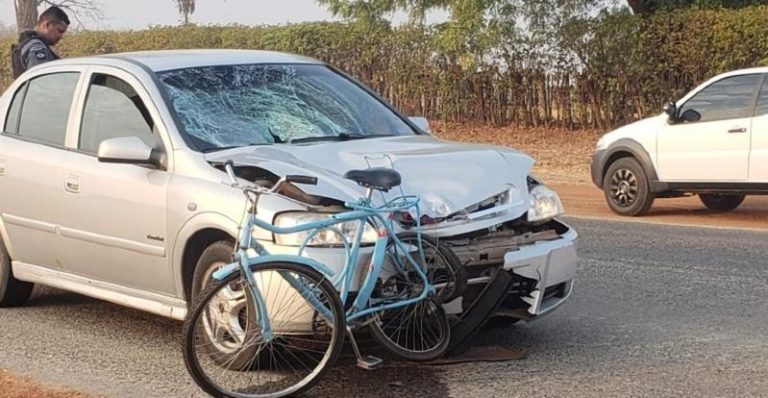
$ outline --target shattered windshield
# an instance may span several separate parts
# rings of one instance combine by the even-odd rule
[[[250,145],[266,145],[280,143],[304,143],[398,135],[411,135],[415,132],[399,117],[373,96],[349,80],[323,65],[264,64],[199,67],[163,72],[158,74],[180,119],[184,132],[199,150],[206,151]]]

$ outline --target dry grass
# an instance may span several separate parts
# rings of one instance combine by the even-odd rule
[[[87,398],[85,394],[57,389],[44,386],[25,378],[14,375],[3,369],[0,369],[0,396],[7,398],[26,398],[30,397],[41,398]]]
[[[589,171],[589,162],[595,145],[602,132],[591,130],[571,130],[541,128],[533,129],[524,129],[513,127],[498,127],[434,122],[431,129],[438,137],[449,140],[466,142],[483,143],[512,147],[531,156],[535,159],[534,174],[548,181],[578,182],[585,183],[590,182]]]

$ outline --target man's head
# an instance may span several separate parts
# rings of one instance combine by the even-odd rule
[[[65,12],[60,7],[52,6],[43,12],[39,17],[35,30],[40,37],[47,41],[49,45],[56,45],[61,39],[65,33],[70,23],[69,19]]]

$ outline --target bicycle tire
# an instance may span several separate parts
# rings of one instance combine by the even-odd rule
[[[374,315],[369,327],[372,337],[382,346],[398,357],[411,361],[420,362],[429,361],[443,356],[447,351],[451,338],[451,327],[446,314],[441,304],[430,298],[428,298],[414,304],[400,308],[380,312]],[[414,319],[421,314],[418,324],[423,327],[425,315],[430,315],[435,327],[432,331],[434,341],[430,343],[428,347],[424,346],[425,331],[420,332],[415,330],[416,324],[410,323],[414,328],[412,345],[408,345],[408,328],[406,328],[405,340],[401,338],[399,328],[392,328],[394,320],[399,315],[404,315],[410,319],[412,314]],[[416,334],[421,335],[422,341],[421,348],[417,349]],[[406,313],[410,307],[412,312]]]
[[[422,242],[422,247],[427,258],[427,263],[437,263],[436,259],[430,257],[430,249],[435,251],[439,256],[439,268],[429,269],[429,264],[424,267],[427,269],[428,278],[431,284],[446,284],[443,288],[437,289],[435,301],[441,304],[447,303],[463,295],[467,285],[467,276],[465,268],[451,248],[443,243],[438,239],[423,233],[419,234],[415,232],[403,232],[397,234],[398,240],[407,245],[414,245],[416,241],[420,238]],[[394,246],[394,239],[390,239],[386,252],[389,253]],[[419,261],[417,252],[414,258]]]
[[[243,275],[238,271],[220,281],[209,285],[200,295],[193,308],[186,318],[183,328],[183,353],[186,367],[194,381],[206,392],[217,397],[250,398],[271,398],[300,394],[315,385],[327,370],[335,364],[342,352],[345,333],[345,314],[337,291],[324,275],[302,264],[286,262],[276,262],[251,266],[250,270],[263,290],[267,285],[264,303],[275,337],[267,342],[258,329],[256,319],[258,312],[252,309],[250,294],[245,294]],[[305,308],[296,309],[296,298],[304,299],[297,290],[292,295],[282,293],[286,286],[292,288],[290,283],[274,280],[274,276],[287,280],[282,272],[307,284],[316,292],[315,299],[320,299],[332,313],[332,322],[321,320],[329,330],[316,330],[317,311],[304,302]],[[242,353],[253,354],[248,366],[234,369],[221,369],[222,359],[211,357],[210,347],[224,342],[221,319],[228,320],[230,325],[223,325],[230,334],[230,345],[239,339],[233,338],[241,331],[240,348],[229,354],[235,363]],[[307,370],[306,377],[299,374],[296,382],[291,381],[296,371],[294,365],[303,365],[311,360],[316,361],[315,367]],[[282,377],[290,381],[270,380],[262,386],[252,386],[252,378],[262,374],[274,378]],[[237,315],[233,316],[236,307],[234,298],[239,286],[244,307],[237,309]],[[238,381],[226,385],[212,376],[212,373]],[[323,343],[318,336],[328,339],[324,349],[312,349]],[[292,313],[281,318],[277,312],[284,308]],[[307,311],[311,311],[311,324],[302,323],[308,315]],[[297,324],[310,330],[297,331]],[[259,344],[255,354],[249,347]],[[264,372],[261,366],[269,366],[268,372]],[[209,363],[215,371],[208,371]],[[269,282],[264,283],[268,274]]]

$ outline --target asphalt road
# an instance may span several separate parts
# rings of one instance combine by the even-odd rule
[[[536,322],[485,331],[478,339],[478,344],[498,344],[528,351],[528,359],[502,363],[477,363],[435,367],[391,362],[375,373],[356,369],[347,357],[309,396],[423,396],[427,397],[590,396],[768,396],[768,233],[569,219],[580,233],[578,277],[574,295],[560,310]],[[37,289],[28,307],[0,310],[0,366],[35,379],[98,395],[120,397],[187,397],[199,394],[186,373],[180,353],[180,323],[53,289]]]

